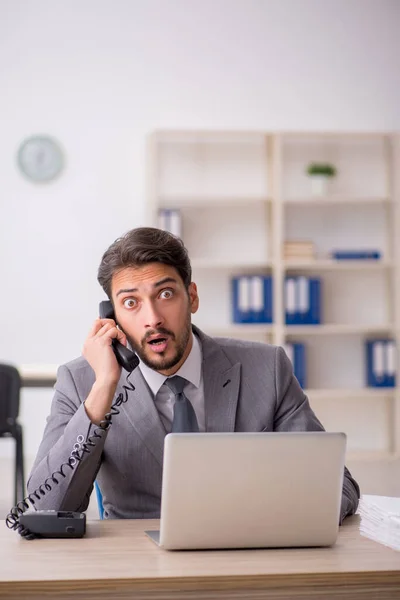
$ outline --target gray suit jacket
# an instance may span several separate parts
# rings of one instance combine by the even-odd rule
[[[160,518],[160,507],[164,438],[166,433],[157,411],[150,390],[138,368],[128,378],[134,389],[128,392],[128,400],[120,408],[120,414],[114,416],[112,425],[106,430],[101,430],[90,422],[83,405],[96,378],[85,358],[81,357],[59,368],[52,406],[41,444],[28,481],[28,493],[33,494],[47,479],[51,486],[44,496],[34,495],[36,509],[75,510],[84,511],[87,507],[96,477],[103,495],[105,518]],[[209,337],[193,326],[202,346],[206,428],[207,432],[319,431],[324,429],[311,409],[308,400],[294,376],[291,364],[282,348],[261,343]],[[353,513],[357,507],[359,495],[358,486],[346,468],[344,480],[341,516]],[[60,475],[60,466],[97,431],[95,444],[72,469],[65,464]],[[127,384],[127,373],[123,369],[116,393],[124,392],[123,386]],[[324,473],[315,473],[315,477],[324,478]]]

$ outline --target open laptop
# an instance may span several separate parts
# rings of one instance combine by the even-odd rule
[[[289,432],[285,433],[208,433],[170,434],[165,437],[160,531],[147,531],[148,536],[165,549],[213,549],[326,546],[334,544],[337,539],[345,461],[346,439],[345,433],[309,432]]]

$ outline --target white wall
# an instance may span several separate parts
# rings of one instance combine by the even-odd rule
[[[144,222],[145,182],[145,135],[154,128],[347,129],[388,129],[400,127],[399,40],[400,5],[397,1],[355,0],[186,0],[106,1],[2,0],[0,7],[0,113],[2,121],[0,141],[1,220],[0,249],[2,280],[0,358],[26,363],[58,363],[78,354],[101,295],[95,275],[102,251],[121,233]],[[60,180],[48,185],[34,185],[22,179],[15,166],[15,155],[19,142],[27,135],[42,131],[56,136],[64,147],[68,166]]]
[[[79,354],[86,333],[97,313],[97,304],[103,295],[95,279],[102,252],[118,235],[145,222],[145,136],[155,128],[383,130],[400,129],[399,29],[400,3],[394,0],[79,0],[67,2],[51,0],[0,0],[0,200],[1,204],[0,239],[1,296],[0,303],[0,359],[22,363],[61,363]],[[16,170],[15,155],[22,138],[35,133],[47,133],[57,137],[66,152],[67,168],[59,180],[47,185],[30,184]],[[39,393],[26,391],[23,398],[25,422],[42,430],[43,418],[34,416]],[[34,438],[27,447],[28,456],[37,452]],[[49,391],[43,393],[43,402],[49,403]]]

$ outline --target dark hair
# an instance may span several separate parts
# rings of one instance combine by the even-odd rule
[[[182,279],[187,290],[191,281],[192,270],[187,250],[181,239],[164,230],[150,227],[141,227],[129,231],[122,237],[116,240],[103,255],[98,271],[98,280],[107,295],[111,300],[111,284],[113,275],[124,268],[140,266],[150,263],[162,263],[174,267]]]

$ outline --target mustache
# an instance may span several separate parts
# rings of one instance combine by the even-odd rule
[[[142,344],[146,342],[149,337],[153,336],[158,334],[158,335],[162,334],[167,335],[174,339],[175,335],[170,331],[164,328],[161,327],[150,331],[147,331],[145,335],[142,339]]]

